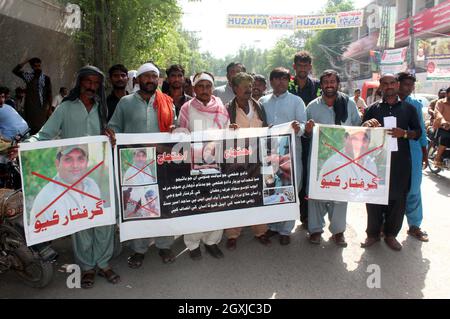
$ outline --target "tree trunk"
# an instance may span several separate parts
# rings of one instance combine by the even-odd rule
[[[104,4],[103,0],[95,0],[95,8],[96,12],[95,12],[94,35],[94,65],[98,67],[103,71],[105,67],[104,55],[105,56],[105,43],[104,20]]]

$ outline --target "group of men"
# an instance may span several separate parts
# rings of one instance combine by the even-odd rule
[[[338,246],[344,247],[348,244],[345,239],[347,202],[308,199],[306,185],[309,169],[311,139],[314,125],[321,124],[373,127],[384,126],[384,118],[394,116],[398,125],[387,132],[398,141],[398,151],[392,153],[389,205],[367,204],[368,219],[367,238],[361,247],[370,247],[383,237],[387,245],[394,250],[400,250],[402,246],[396,239],[402,225],[405,212],[408,218],[409,234],[422,241],[428,241],[427,234],[421,230],[422,212],[420,189],[422,161],[426,160],[424,127],[418,102],[410,97],[414,87],[415,77],[405,72],[399,75],[385,74],[380,80],[380,89],[384,98],[365,109],[362,119],[357,106],[358,102],[339,91],[341,81],[338,73],[332,70],[325,71],[318,80],[311,78],[312,58],[308,52],[300,52],[295,55],[293,66],[296,73],[293,78],[288,69],[281,67],[275,68],[270,74],[271,93],[266,95],[266,80],[261,76],[253,76],[245,72],[245,66],[240,63],[231,63],[227,68],[228,84],[214,89],[214,76],[207,72],[197,73],[193,78],[193,97],[184,92],[185,69],[179,65],[172,65],[167,70],[168,96],[158,90],[159,68],[150,61],[140,66],[136,73],[137,91],[127,93],[128,71],[123,65],[115,65],[109,69],[109,79],[112,85],[112,93],[106,98],[105,89],[105,77],[100,70],[92,66],[83,67],[78,73],[76,85],[39,131],[29,141],[36,141],[98,135],[107,135],[115,145],[115,133],[143,133],[172,132],[177,126],[192,131],[215,129],[233,129],[268,126],[286,123],[291,123],[296,139],[297,187],[300,191],[300,218],[303,227],[309,231],[309,241],[313,244],[320,244],[325,225],[325,215],[328,214],[332,239]],[[83,270],[82,287],[87,288],[93,287],[97,273],[112,283],[116,283],[121,279],[112,269],[109,262],[113,256],[114,238],[114,226],[105,226],[82,231],[72,235],[75,258]],[[241,228],[235,228],[183,235],[183,239],[191,258],[195,260],[202,258],[201,241],[209,254],[216,258],[222,258],[223,254],[218,245],[224,232],[227,238],[226,247],[230,250],[236,249]],[[270,245],[272,236],[278,236],[281,245],[288,245],[296,221],[286,221],[269,224],[252,226],[255,237],[262,245]],[[151,238],[131,240],[130,247],[134,252],[128,258],[129,268],[138,268],[142,266]],[[172,249],[174,236],[155,238],[155,245],[164,263],[171,263],[176,259]],[[46,87],[46,78],[34,77],[35,85]],[[17,147],[10,150],[10,157],[16,156]],[[48,98],[43,89],[42,104]],[[80,150],[62,153],[63,157]],[[36,96],[36,101],[41,101],[41,96]]]

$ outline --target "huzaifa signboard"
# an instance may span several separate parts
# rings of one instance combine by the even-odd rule
[[[295,140],[290,124],[271,128],[202,131],[189,134],[180,133],[128,134],[117,134],[116,164],[116,176],[120,205],[120,223],[121,241],[142,238],[185,234],[281,221],[294,220],[300,217],[296,186],[295,157]],[[279,206],[283,209],[277,209],[273,206]]]
[[[316,15],[307,15],[303,16],[287,15],[271,15],[255,14],[251,15],[233,14],[228,15],[227,20],[227,27],[230,28],[257,29],[280,30],[293,30],[310,29],[315,30],[326,29],[353,28],[362,27],[364,12],[360,10],[357,11],[342,12]]]

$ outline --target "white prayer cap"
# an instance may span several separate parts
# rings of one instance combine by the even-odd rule
[[[137,72],[136,70],[135,70],[130,70],[128,73],[128,77],[131,79],[138,77],[136,76]]]
[[[196,86],[199,82],[204,80],[209,81],[214,87],[214,80],[211,75],[210,75],[206,73],[201,73],[194,77],[193,86]]]
[[[139,67],[139,68],[137,72],[136,77],[138,77],[143,74],[149,72],[155,72],[158,76],[158,78],[160,73],[159,70],[154,64],[150,63],[146,63]]]

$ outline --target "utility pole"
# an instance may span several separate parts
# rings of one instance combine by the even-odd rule
[[[380,31],[380,50],[382,55],[384,51],[385,50],[389,48],[390,27],[390,8],[388,5],[388,1],[386,0],[381,0],[382,12]]]
[[[410,24],[409,33],[409,58],[408,65],[409,71],[413,74],[415,74],[415,46],[414,27],[414,21],[413,17],[409,17],[409,26]]]

